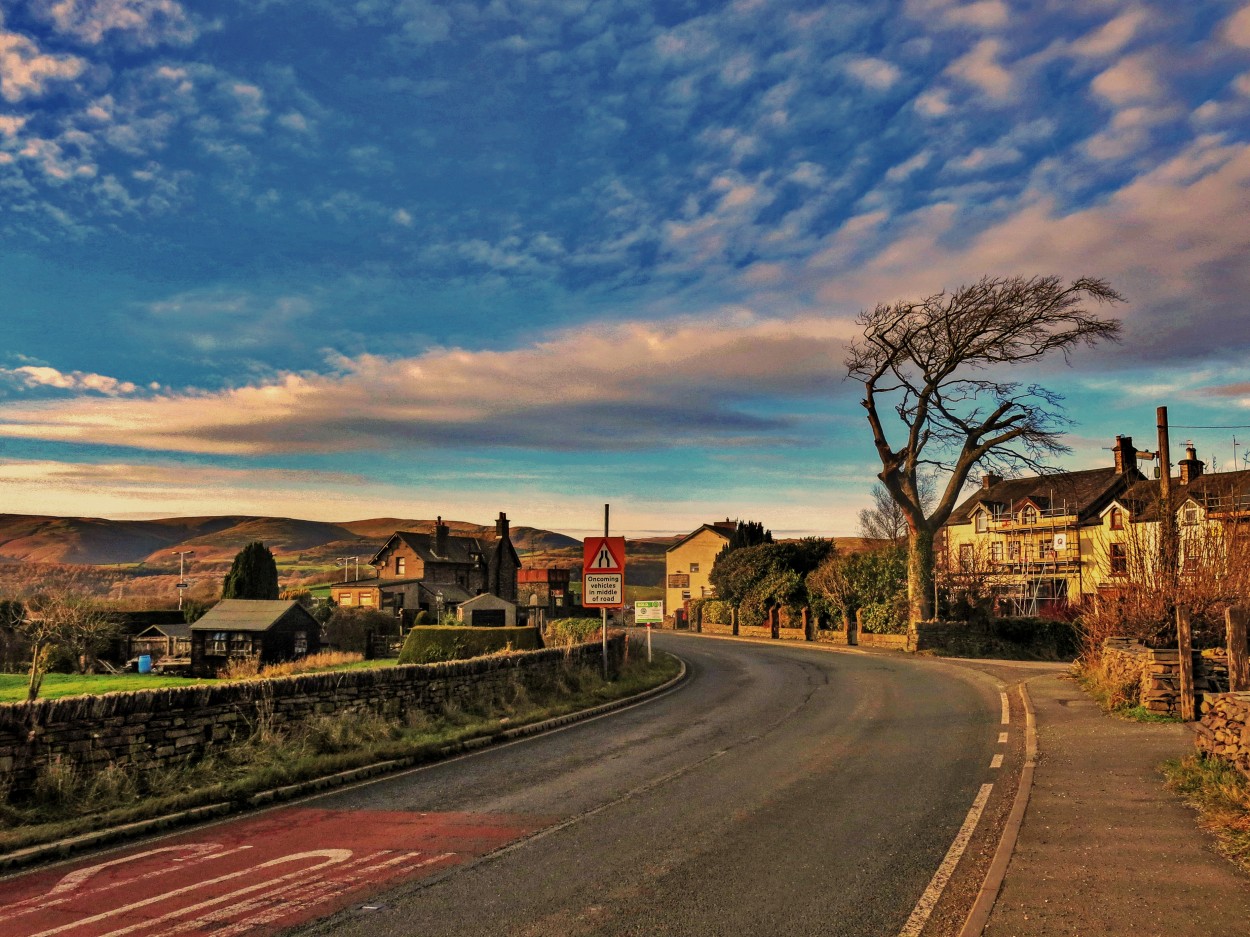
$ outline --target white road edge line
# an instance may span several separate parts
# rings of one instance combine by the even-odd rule
[[[993,788],[993,784],[983,784],[964,822],[942,862],[912,912],[908,920],[900,932],[899,937],[919,937],[927,921],[949,881],[969,842],[983,812]]]

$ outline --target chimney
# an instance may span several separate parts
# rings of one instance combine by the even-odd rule
[[[1183,487],[1202,475],[1206,464],[1197,459],[1195,446],[1191,443],[1187,443],[1185,451],[1186,457],[1178,462],[1180,483]]]
[[[509,522],[505,512],[501,511],[496,522],[496,534],[498,539],[505,540],[509,538]]]
[[[446,556],[446,551],[448,531],[448,527],[443,524],[441,516],[436,519],[435,536],[435,544],[434,551],[437,556]]]
[[[983,475],[981,480],[982,484],[982,490],[988,490],[995,485],[1003,481],[1002,476],[992,473],[988,473]]]
[[[1115,463],[1115,472],[1122,474],[1136,468],[1136,451],[1131,437],[1117,435],[1116,444],[1113,448]]]

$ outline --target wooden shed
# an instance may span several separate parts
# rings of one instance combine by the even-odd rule
[[[197,676],[214,676],[233,658],[259,657],[261,665],[296,659],[320,650],[320,623],[301,605],[296,601],[227,599],[222,601],[191,626],[191,673]]]

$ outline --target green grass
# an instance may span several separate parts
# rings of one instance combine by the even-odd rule
[[[1177,793],[1199,813],[1199,825],[1215,835],[1219,852],[1250,874],[1250,780],[1230,764],[1219,759],[1195,754],[1166,762],[1163,767],[1169,789]]]
[[[39,699],[49,699],[77,695],[92,695],[113,692],[192,685],[203,680],[152,674],[127,673],[118,675],[104,674],[88,675],[49,673],[44,678],[39,695]],[[28,674],[0,674],[0,702],[20,702],[27,698]]]
[[[477,712],[446,706],[438,719],[419,714],[402,723],[367,714],[316,716],[285,734],[258,725],[252,737],[191,763],[172,769],[137,772],[125,766],[112,766],[92,777],[80,776],[70,763],[56,763],[40,774],[33,797],[18,804],[0,804],[0,852],[229,800],[241,805],[256,793],[392,759],[432,760],[442,757],[446,748],[472,739],[497,735],[508,729],[549,719],[632,695],[674,678],[681,666],[672,656],[657,652],[653,665],[647,665],[643,648],[633,646],[630,660],[614,681],[605,680],[596,666],[578,665],[534,688],[517,682],[508,697]]]
[[[1131,721],[1142,723],[1178,723],[1182,721],[1179,716],[1154,712],[1147,709],[1142,705],[1123,705],[1110,711],[1112,715]]]

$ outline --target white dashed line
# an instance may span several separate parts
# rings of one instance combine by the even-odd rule
[[[998,742],[1000,744],[1007,744],[1009,737],[1009,733],[1005,732],[999,733]]]
[[[1004,756],[1000,753],[993,756],[990,766],[991,769],[996,769],[1001,768]]]
[[[1010,725],[1010,708],[1008,695],[1004,692],[1000,694],[1002,714],[1001,719],[1001,724],[1006,725]]]

